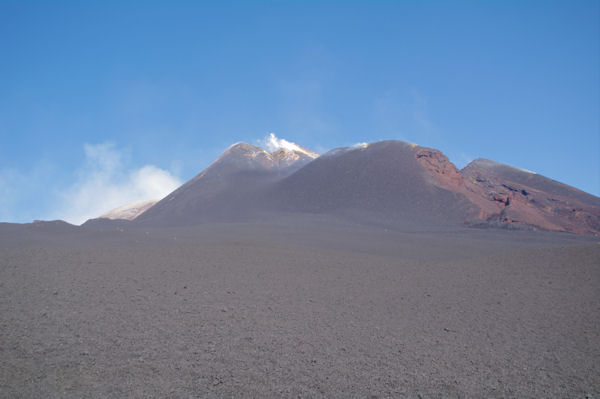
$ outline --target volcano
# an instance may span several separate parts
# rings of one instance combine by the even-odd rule
[[[441,151],[401,141],[383,141],[374,143],[334,149],[320,156],[312,151],[292,143],[270,152],[260,147],[243,143],[234,144],[206,169],[181,187],[134,219],[134,225],[155,226],[193,225],[198,223],[256,220],[283,214],[320,214],[373,222],[383,222],[397,226],[422,225],[465,225],[527,229],[538,229],[596,235],[600,230],[600,199],[577,189],[537,174],[489,160],[477,159],[459,171]]]

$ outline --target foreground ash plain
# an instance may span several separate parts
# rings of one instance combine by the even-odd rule
[[[600,247],[597,236],[526,229],[502,229],[423,219],[376,219],[369,214],[299,213],[282,211],[255,215],[247,220],[209,221],[175,226],[101,220],[79,227],[53,221],[23,225],[0,224],[0,398],[152,397],[476,397],[592,397],[600,395]]]

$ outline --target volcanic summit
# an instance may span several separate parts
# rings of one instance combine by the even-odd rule
[[[282,214],[320,214],[373,222],[382,222],[396,226],[468,224],[483,227],[501,227],[537,229],[587,234],[600,233],[600,198],[534,173],[488,160],[477,159],[459,171],[441,151],[401,141],[385,141],[334,149],[322,155],[285,140],[285,146],[271,147],[271,152],[259,146],[242,143],[233,144],[205,170],[134,219],[134,224],[149,226],[165,226],[190,225],[211,221],[255,220]]]

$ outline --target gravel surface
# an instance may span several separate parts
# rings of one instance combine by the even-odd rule
[[[402,232],[363,226],[307,225],[250,224],[208,225],[197,229],[85,235],[81,238],[17,239],[0,249],[0,398],[127,398],[268,397],[428,398],[433,397],[597,397],[600,393],[600,248],[597,239],[547,233],[476,230]]]

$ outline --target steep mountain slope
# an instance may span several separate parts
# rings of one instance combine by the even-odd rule
[[[462,174],[468,179],[473,178],[483,177],[489,180],[503,180],[512,182],[520,185],[527,186],[538,191],[554,196],[569,198],[582,203],[594,206],[600,206],[600,198],[584,192],[578,189],[545,177],[536,173],[486,159],[478,158],[470,163],[462,170]]]
[[[187,225],[207,221],[218,221],[239,220],[247,217],[261,208],[261,191],[276,180],[288,175],[317,157],[316,153],[300,150],[281,148],[271,154],[260,147],[238,142],[229,148],[205,170],[135,219],[137,224],[169,226],[170,225]]]
[[[282,210],[323,213],[345,213],[369,215],[402,222],[435,223],[439,224],[456,223],[475,217],[479,211],[460,191],[448,189],[454,178],[459,180],[463,179],[451,163],[438,151],[398,141],[386,141],[361,146],[332,150],[272,187],[270,194],[273,208],[278,207]],[[419,159],[433,154],[443,157],[438,164],[442,169],[434,170],[426,167]]]
[[[380,220],[400,226],[421,225],[476,224],[482,226],[512,226],[591,234],[600,233],[600,199],[542,176],[487,160],[476,160],[460,171],[438,150],[398,141],[384,141],[333,150],[317,158],[315,154],[292,143],[271,153],[260,147],[239,143],[232,146],[208,168],[135,219],[134,225],[170,226],[191,225],[210,221],[214,222],[259,219],[269,213],[303,213],[328,214],[365,220]]]
[[[462,171],[467,187],[472,194],[470,198],[482,198],[495,203],[498,208],[498,212],[488,213],[485,218],[489,221],[521,225],[529,225],[551,230],[566,231],[576,233],[600,233],[600,199],[575,188],[534,173],[485,159],[477,159],[465,167]]]

